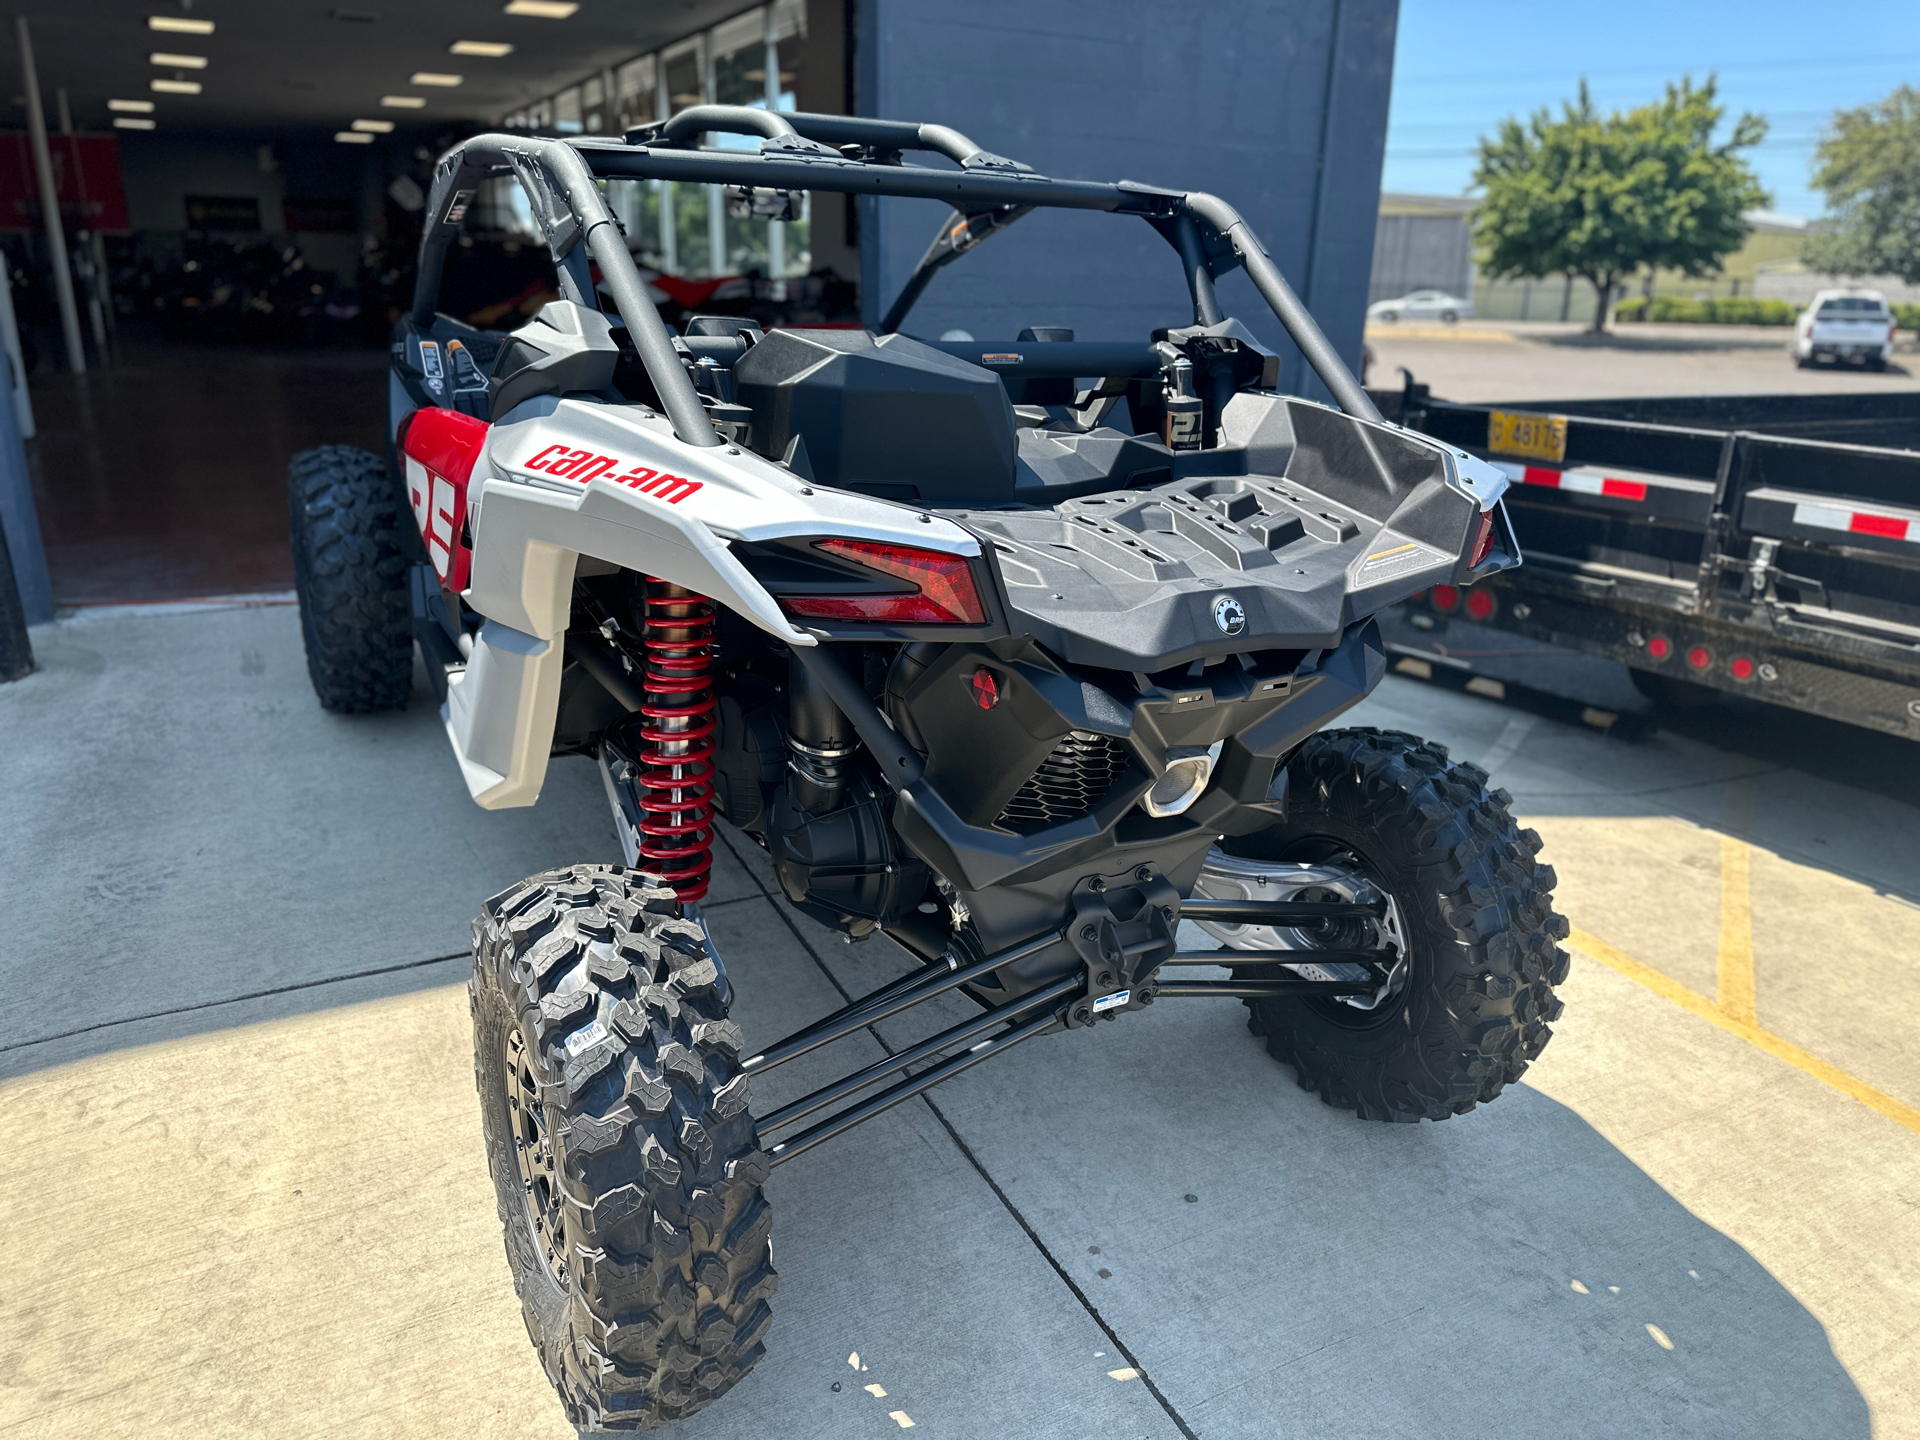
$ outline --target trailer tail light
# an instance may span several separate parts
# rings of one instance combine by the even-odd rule
[[[1686,658],[1688,665],[1695,670],[1706,670],[1711,666],[1713,658],[1712,653],[1709,649],[1703,646],[1694,646],[1688,652]]]
[[[1431,602],[1434,609],[1444,612],[1451,612],[1458,607],[1460,600],[1459,588],[1445,583],[1433,586],[1431,593]]]
[[[1673,646],[1670,640],[1664,636],[1656,635],[1648,640],[1646,647],[1648,654],[1656,660],[1664,660],[1673,654]]]
[[[1745,681],[1751,679],[1757,670],[1755,664],[1749,657],[1739,656],[1733,659],[1729,668],[1732,675],[1736,680]]]
[[[1483,621],[1490,618],[1496,612],[1497,604],[1495,596],[1488,590],[1475,589],[1468,594],[1465,601],[1466,612],[1473,619]]]
[[[966,557],[921,548],[876,542],[831,539],[815,542],[816,550],[913,585],[913,591],[835,595],[780,595],[778,601],[789,614],[810,618],[917,625],[959,624],[984,625],[985,611]]]
[[[1478,522],[1478,527],[1468,561],[1468,571],[1477,568],[1490,554],[1494,541],[1494,526],[1491,510],[1481,512]]]

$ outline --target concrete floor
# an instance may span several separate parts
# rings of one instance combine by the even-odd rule
[[[286,482],[287,462],[297,450],[325,444],[350,444],[379,453],[385,441],[387,355],[384,348],[289,349],[152,342],[129,336],[111,365],[82,374],[39,375],[31,388],[39,434],[26,447],[56,601],[63,605],[162,600],[285,590],[292,585]]]
[[[1543,836],[1581,942],[1556,1039],[1525,1080],[1494,1105],[1439,1126],[1376,1127],[1322,1107],[1247,1035],[1237,1006],[1168,1002],[1113,1026],[1036,1041],[776,1172],[770,1185],[782,1282],[768,1359],[733,1395],[673,1433],[690,1437],[896,1434],[1101,1437],[1920,1437],[1920,825],[1830,725],[1824,775],[1661,731],[1634,745],[1392,677],[1352,720],[1419,730],[1492,767]],[[567,1436],[526,1341],[505,1270],[478,1131],[462,983],[468,921],[485,894],[545,865],[614,855],[597,775],[582,761],[558,761],[538,808],[492,814],[471,807],[425,698],[403,714],[350,720],[320,713],[308,690],[292,608],[83,612],[33,634],[44,671],[0,691],[0,869],[12,900],[0,944],[0,1096],[14,1137],[0,1166],[8,1281],[0,1290],[0,1434],[28,1436]],[[886,940],[848,947],[773,900],[754,852],[722,851],[710,910],[750,1041],[765,1041],[903,968]],[[880,1049],[864,1032],[755,1086],[761,1109]],[[890,1045],[950,1020],[915,1011],[879,1029]]]
[[[1849,367],[1795,368],[1787,352],[1787,327],[1684,325],[1618,325],[1602,336],[1589,335],[1581,326],[1550,323],[1467,321],[1450,328],[1434,324],[1368,327],[1366,340],[1373,357],[1366,383],[1375,388],[1396,389],[1404,366],[1436,396],[1462,402],[1630,397],[1663,395],[1873,393],[1920,389],[1920,354],[1908,342],[1896,351],[1894,362],[1882,373]]]

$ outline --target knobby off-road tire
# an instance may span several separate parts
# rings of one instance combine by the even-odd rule
[[[539,874],[487,901],[475,926],[475,968],[470,988],[483,1125],[507,1254],[529,1333],[572,1424],[585,1429],[649,1430],[692,1414],[734,1386],[761,1358],[777,1278],[771,1264],[770,1212],[761,1190],[769,1169],[748,1106],[748,1082],[736,1063],[742,1037],[717,993],[720,978],[696,925],[681,918],[673,892],[624,867],[582,865]]]
[[[413,523],[379,456],[351,447],[334,445],[297,452],[289,466],[290,530],[304,646],[312,685],[324,709],[345,713],[362,713],[405,707],[413,685],[413,643],[407,578]]]
[[[1325,997],[1247,1001],[1250,1029],[1326,1103],[1378,1121],[1444,1120],[1493,1099],[1540,1054],[1563,1007],[1553,990],[1568,974],[1569,956],[1555,943],[1569,935],[1568,923],[1551,908],[1554,870],[1536,860],[1542,842],[1536,832],[1515,827],[1506,792],[1486,790],[1487,773],[1472,764],[1449,763],[1446,748],[1405,733],[1358,728],[1317,733],[1290,759],[1288,819],[1276,829],[1229,843],[1230,850],[1270,859],[1325,860],[1349,852],[1397,902],[1408,951],[1408,973],[1399,991],[1368,1012]]]

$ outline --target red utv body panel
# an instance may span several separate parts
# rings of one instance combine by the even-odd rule
[[[471,550],[466,527],[468,481],[489,429],[485,422],[451,409],[427,407],[414,411],[402,424],[399,446],[409,500],[433,566],[445,588],[456,593],[466,589],[471,565]]]

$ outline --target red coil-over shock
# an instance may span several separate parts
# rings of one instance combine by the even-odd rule
[[[647,580],[642,641],[645,655],[638,794],[641,868],[670,885],[683,903],[699,901],[706,895],[711,867],[714,735],[717,725],[711,670],[715,607],[708,598],[668,582]]]

